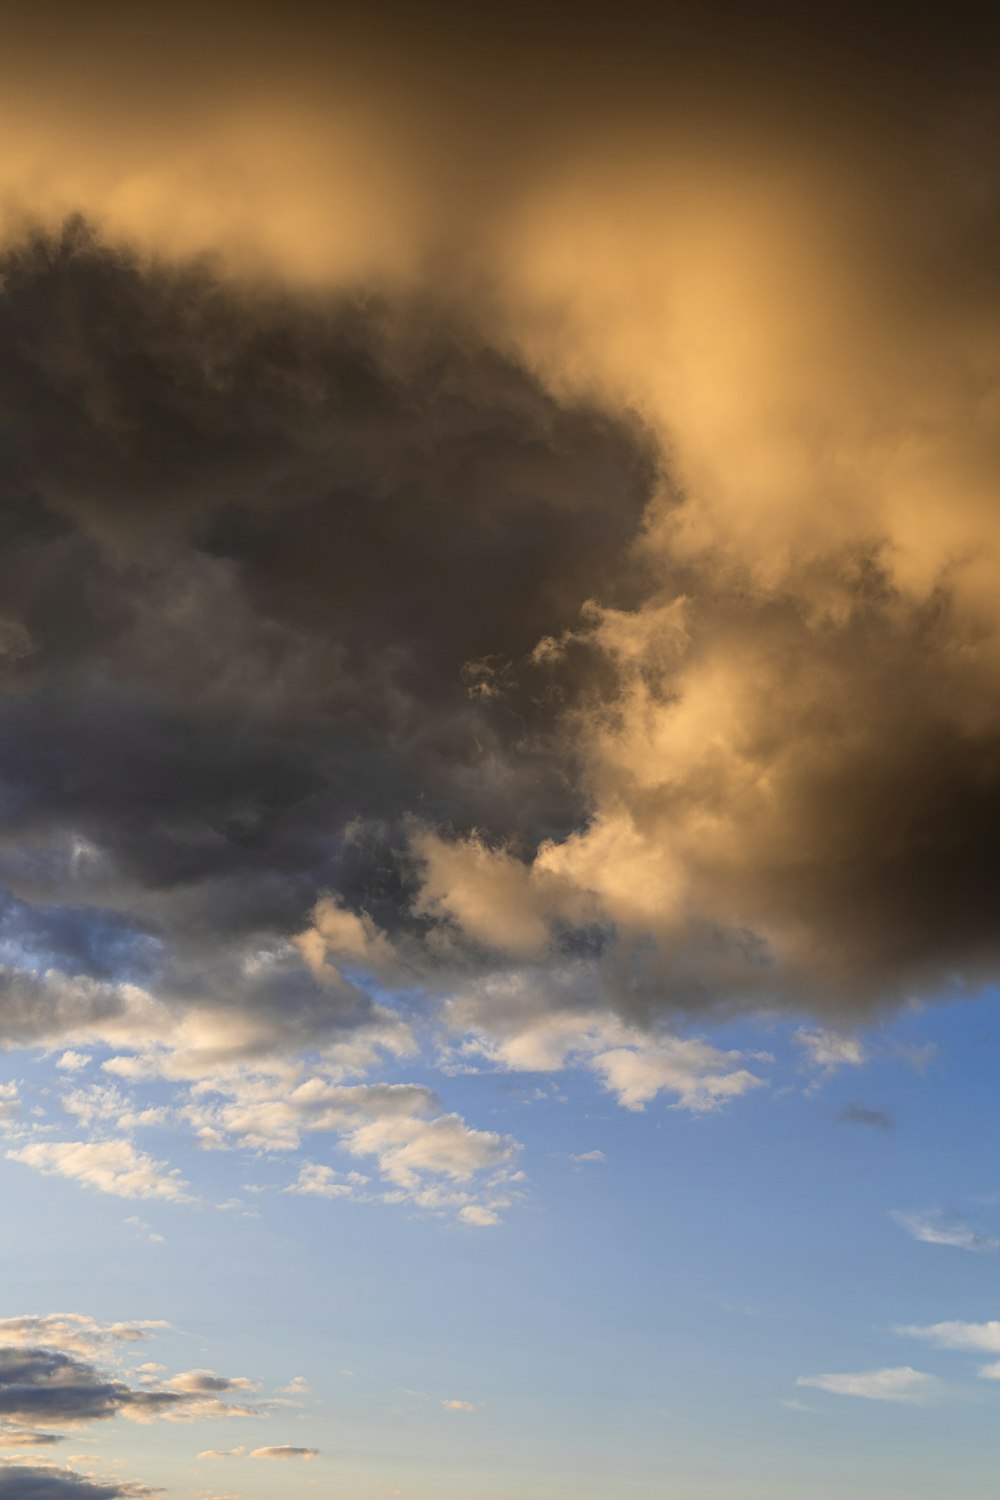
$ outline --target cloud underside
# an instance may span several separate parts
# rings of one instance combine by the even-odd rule
[[[430,1095],[338,1097],[345,1082],[419,1055],[431,1028],[445,1070],[583,1068],[630,1110],[658,1099],[704,1113],[765,1085],[764,1065],[694,1034],[719,1014],[763,1011],[812,1016],[797,1038],[820,1074],[865,1061],[856,1029],[883,1007],[981,985],[999,971],[993,876],[1000,807],[1000,541],[993,487],[1000,429],[1000,324],[992,266],[1000,221],[987,80],[972,46],[901,71],[892,39],[866,22],[868,65],[834,88],[844,14],[798,42],[809,107],[782,65],[792,41],[782,25],[761,52],[708,46],[695,17],[672,38],[673,89],[637,48],[614,64],[621,90],[573,92],[607,58],[574,26],[565,80],[525,81],[516,112],[470,37],[415,40],[376,85],[364,25],[338,48],[371,90],[331,91],[298,51],[295,99],[283,98],[257,19],[241,30],[244,69],[222,93],[209,88],[211,48],[181,47],[183,17],[163,31],[192,79],[184,121],[152,80],[145,103],[105,88],[100,112],[78,106],[117,46],[105,26],[50,57],[65,93],[34,97],[16,69],[34,24],[26,20],[0,63],[9,152],[0,168],[6,215],[0,234],[0,796],[0,1044],[58,1050],[73,1130],[38,1136],[12,1096],[1,1103],[15,1161],[123,1196],[182,1200],[189,1187],[132,1133],[183,1117],[204,1145],[285,1152],[328,1130],[349,1161],[298,1163],[283,1185],[304,1198],[383,1192],[489,1224],[512,1195],[514,1143],[466,1124]],[[118,1088],[174,1087],[169,1106],[82,1082],[93,1049]],[[724,149],[715,101],[740,118],[739,139]],[[855,1105],[843,1118],[883,1128],[883,1113]]]
[[[0,1497],[4,1500],[145,1500],[162,1492],[138,1483],[109,1479],[92,1478],[65,1467],[33,1463],[12,1465],[0,1464]]]

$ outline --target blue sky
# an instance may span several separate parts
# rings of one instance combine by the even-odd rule
[[[446,1108],[521,1143],[522,1195],[497,1226],[477,1227],[401,1204],[287,1195],[298,1153],[200,1151],[174,1122],[135,1133],[144,1150],[182,1170],[199,1204],[123,1199],[4,1160],[3,1193],[18,1204],[17,1246],[4,1248],[3,1284],[20,1288],[24,1308],[79,1309],[104,1324],[151,1318],[172,1325],[125,1349],[125,1367],[156,1361],[163,1373],[206,1368],[259,1382],[260,1415],[144,1427],[121,1421],[70,1440],[93,1464],[119,1462],[122,1475],[152,1474],[175,1494],[273,1495],[272,1463],[250,1460],[253,1449],[280,1444],[320,1449],[318,1459],[280,1464],[282,1494],[339,1491],[351,1496],[508,1495],[527,1485],[535,1495],[676,1493],[685,1497],[777,1493],[842,1494],[859,1481],[883,1496],[936,1493],[958,1470],[971,1496],[988,1493],[995,1384],[977,1375],[988,1354],[947,1348],[894,1330],[950,1322],[982,1324],[993,1318],[1000,1207],[992,1156],[995,1049],[991,997],[905,1017],[865,1038],[866,1061],[824,1071],[808,1066],[789,1026],[734,1028],[724,1042],[771,1051],[767,1086],[710,1113],[683,1111],[658,1098],[639,1112],[621,1108],[587,1073],[481,1073],[434,1079]],[[837,1394],[799,1381],[909,1367],[934,1378],[915,1401]],[[55,1123],[68,1076],[46,1057],[5,1069],[25,1103]],[[921,1232],[995,1237],[980,1250],[919,1240]],[[298,1376],[302,1390],[269,1403]],[[225,1458],[199,1459],[200,1452],[243,1449]],[[312,1158],[340,1163],[325,1142]]]

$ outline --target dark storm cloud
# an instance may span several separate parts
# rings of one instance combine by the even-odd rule
[[[127,70],[147,9],[125,23],[102,9],[59,34],[27,91],[8,60],[12,151],[0,179],[46,230],[7,229],[0,321],[4,545],[0,559],[3,956],[10,968],[63,969],[99,984],[82,1008],[124,1005],[117,979],[147,986],[166,1001],[223,1004],[302,1045],[374,1022],[358,973],[372,967],[396,990],[456,990],[502,1011],[491,975],[557,1009],[611,1001],[630,1018],[717,1007],[809,1007],[839,1024],[911,995],[961,990],[997,974],[992,855],[1000,822],[1000,539],[996,528],[998,191],[987,13],[941,28],[915,17],[903,40],[887,9],[672,7],[643,24],[512,8],[483,18],[303,7],[300,26],[277,29],[267,7],[247,9],[239,34],[178,7]],[[56,980],[8,980],[14,1037],[30,1035],[31,984],[44,1018]],[[10,59],[30,54],[38,21],[25,11],[11,39]],[[67,207],[91,211],[99,230],[58,222]]]
[[[652,451],[638,428],[558,404],[521,370],[424,306],[360,308],[347,299],[244,294],[202,269],[145,266],[75,224],[54,241],[39,235],[13,248],[3,262],[0,316],[5,545],[0,570],[7,647],[0,755],[6,812],[0,867],[9,889],[2,932],[10,949],[101,978],[146,978],[174,962],[176,945],[203,958],[253,936],[294,932],[323,887],[366,901],[392,928],[401,907],[401,819],[413,809],[461,829],[476,824],[527,842],[573,825],[581,806],[552,753],[553,709],[535,694],[493,706],[486,684],[545,634],[571,624],[584,598],[625,582],[624,553],[650,491]],[[241,975],[241,1000],[255,1004]]]

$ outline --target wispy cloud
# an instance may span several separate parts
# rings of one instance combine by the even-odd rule
[[[832,1373],[798,1377],[796,1384],[801,1387],[812,1387],[837,1395],[855,1397],[868,1400],[906,1404],[921,1404],[932,1398],[938,1387],[935,1377],[907,1366],[852,1373]]]
[[[250,1454],[251,1459],[270,1459],[287,1460],[295,1459],[312,1460],[319,1456],[319,1448],[288,1445],[274,1445],[256,1448]]]
[[[893,1211],[892,1216],[915,1240],[924,1243],[952,1247],[975,1253],[986,1253],[1000,1251],[1000,1237],[974,1228],[960,1216],[934,1209],[914,1212]]]

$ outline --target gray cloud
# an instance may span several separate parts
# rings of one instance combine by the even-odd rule
[[[121,1381],[104,1377],[92,1364],[58,1349],[0,1346],[0,1417],[26,1424],[36,1423],[70,1425],[106,1420],[123,1413],[142,1418],[158,1416],[184,1404],[185,1396],[171,1392],[134,1391]]]
[[[162,1491],[126,1481],[93,1479],[67,1468],[37,1464],[22,1464],[0,1466],[0,1497],[4,1500],[129,1500],[152,1496]]]
[[[846,1106],[837,1113],[837,1120],[843,1123],[866,1126],[884,1131],[890,1131],[893,1127],[893,1120],[891,1115],[884,1110],[855,1103]]]

